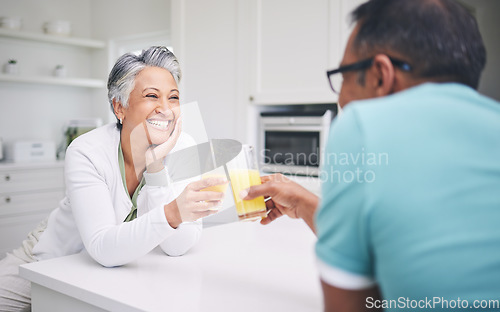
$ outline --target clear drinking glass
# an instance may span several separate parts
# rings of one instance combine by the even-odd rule
[[[266,207],[263,196],[251,200],[242,200],[239,195],[241,191],[250,187],[251,186],[261,184],[260,174],[255,149],[249,145],[242,145],[242,150],[236,157],[227,163],[227,168],[238,216],[240,221],[246,220],[251,221],[259,220],[266,216]]]
[[[222,178],[226,179],[226,175],[223,167],[219,167],[215,169],[205,173],[202,175],[202,179],[211,178]],[[227,190],[228,186],[227,182],[226,184],[217,185],[208,187],[201,190],[202,191],[207,191],[220,192],[225,194]],[[217,211],[221,210],[223,206],[222,201],[220,204],[208,210],[212,210]]]

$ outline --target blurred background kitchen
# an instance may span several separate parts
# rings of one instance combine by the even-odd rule
[[[28,232],[56,206],[64,193],[63,166],[64,149],[69,141],[80,133],[114,120],[107,101],[106,82],[108,72],[119,55],[140,50],[151,45],[164,45],[173,49],[182,67],[181,98],[183,103],[198,100],[208,136],[212,138],[231,138],[263,148],[272,148],[277,152],[313,153],[315,148],[320,148],[330,122],[335,115],[337,98],[330,90],[324,71],[338,66],[349,34],[348,13],[362,0],[214,0],[149,0],[139,1],[117,0],[0,0],[0,256],[18,245]],[[478,90],[500,101],[500,41],[498,37],[500,0],[461,0],[477,17],[489,58]],[[295,163],[305,171],[296,179],[313,192],[319,193],[319,179],[312,163]],[[287,126],[289,140],[284,140],[261,127],[263,114],[265,121],[278,116]],[[316,122],[314,133],[301,130],[300,125]],[[303,120],[299,116],[307,116],[313,119]]]

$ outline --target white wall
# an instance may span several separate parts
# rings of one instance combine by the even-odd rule
[[[82,88],[19,83],[0,82],[0,134],[7,143],[21,139],[50,139],[58,142],[62,136],[62,129],[65,121],[72,118],[89,117],[93,115],[89,92]],[[35,75],[39,76],[50,75],[55,65],[62,63],[66,65],[69,76],[87,77],[91,75],[89,68],[81,64],[88,64],[88,55],[77,48],[66,46],[15,40],[1,37],[0,42],[0,62],[2,66],[10,58],[17,59],[20,69],[19,75]],[[59,0],[0,0],[1,16],[14,16],[21,17],[23,22],[22,30],[35,33],[42,33],[42,26],[44,22],[54,20],[67,20],[72,23],[73,35],[79,37],[89,37],[91,27],[90,0],[73,1]]]
[[[163,30],[168,30],[170,27],[170,0],[143,0],[139,1],[135,0],[91,0],[92,32],[92,37],[105,40],[112,38],[152,32]]]
[[[240,90],[242,83],[242,72],[247,75],[248,71],[242,68],[248,64],[241,64],[243,54],[248,52],[240,49],[239,41],[249,39],[241,34],[244,23],[238,19],[244,15],[238,13],[243,9],[245,1],[235,0],[172,0],[173,9],[172,40],[183,71],[182,94],[184,102],[198,101],[209,138],[230,138],[245,141],[246,131],[246,98],[243,102],[240,94],[249,94]]]
[[[209,137],[233,137],[244,141],[246,125],[234,117],[247,113],[241,104],[245,101],[240,95],[248,93],[237,90],[236,80],[248,79],[237,72],[244,69],[238,58],[246,59],[237,42],[247,39],[239,35],[243,23],[237,19],[238,11],[243,9],[245,1],[210,0],[187,1],[184,8],[185,26],[172,21],[170,0],[146,0],[142,1],[120,0],[81,0],[77,1],[57,0],[0,0],[0,16],[20,16],[23,20],[23,31],[42,33],[43,22],[59,19],[68,20],[72,23],[73,36],[94,38],[104,40],[160,31],[170,31],[172,27],[187,27],[187,37],[176,40],[189,48],[182,51],[182,46],[177,46],[185,81],[189,89],[182,90],[185,101],[199,100]],[[69,87],[22,84],[0,82],[0,135],[7,142],[19,139],[48,139],[59,140],[64,122],[72,118],[95,117],[107,118],[109,110],[105,89],[93,90]],[[93,68],[82,67],[81,59],[89,56],[81,54],[81,50],[69,47],[16,42],[7,38],[0,38],[0,66],[10,58],[19,59],[21,70],[33,74],[46,74],[66,55],[65,51],[74,49],[74,57],[64,62],[72,63],[72,67],[68,69],[68,75],[85,76],[106,80],[110,65],[107,48],[91,54]],[[488,60],[479,89],[483,93],[500,101],[500,89],[497,84],[500,79],[500,43],[498,39],[500,0],[461,0],[476,8],[476,14],[487,50]],[[224,10],[223,19],[213,17],[210,13],[214,7]],[[14,52],[19,46],[23,52]],[[221,116],[228,117],[222,122]],[[230,134],[226,129],[234,129]]]
[[[480,92],[497,100],[500,101],[500,90],[499,86],[500,78],[500,37],[499,33],[500,25],[500,1],[496,0],[460,0],[475,9],[476,16],[487,52],[487,62],[486,67],[482,75],[479,87]]]
[[[139,1],[129,0],[90,0],[91,4],[91,35],[93,38],[105,41],[109,43],[114,39],[128,37],[144,34],[170,31],[170,0],[143,0]],[[93,57],[95,75],[102,77],[106,80],[110,70],[116,59],[110,57],[110,52],[109,48],[98,52]],[[107,90],[98,90],[93,92],[92,99],[95,104],[95,113],[103,118],[107,122],[110,116],[110,107],[107,100]]]
[[[31,32],[42,32],[42,26],[44,22],[55,20],[66,20],[72,22],[72,35],[79,37],[87,37],[91,36],[91,10],[90,6],[91,0],[66,1],[64,0],[0,0],[0,16],[4,17],[21,17],[23,22],[23,30]]]
[[[58,0],[0,0],[0,16],[17,16],[23,19],[22,31],[42,33],[42,23],[52,20],[69,20],[72,25],[72,36],[97,39],[105,41],[121,37],[170,30],[170,0],[147,0],[141,1],[119,0],[80,0],[76,1]],[[24,139],[49,139],[58,142],[62,137],[62,129],[67,120],[76,118],[101,117],[106,123],[109,113],[109,107],[104,87],[98,90],[73,87],[0,82],[0,135],[7,144],[15,140]],[[106,80],[109,72],[108,49],[99,50],[88,53],[78,48],[44,43],[35,43],[0,37],[0,66],[11,58],[17,59],[21,70],[20,74],[41,76],[48,75],[56,64],[63,62],[67,66],[68,76],[96,78]]]

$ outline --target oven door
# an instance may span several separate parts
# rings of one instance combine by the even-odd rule
[[[271,126],[267,125],[263,130],[261,140],[262,144],[261,161],[261,165],[262,171],[273,172],[278,172],[286,174],[312,176],[319,176],[321,139],[321,127],[313,126]]]

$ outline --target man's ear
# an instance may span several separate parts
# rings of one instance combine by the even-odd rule
[[[121,103],[115,99],[113,99],[113,108],[115,116],[120,120],[123,120],[124,116],[124,109]]]
[[[378,54],[374,57],[372,69],[375,77],[374,84],[375,92],[377,97],[388,95],[392,93],[394,88],[395,78],[395,70],[393,65],[391,61],[387,55],[383,54]]]

